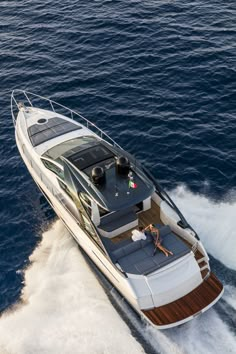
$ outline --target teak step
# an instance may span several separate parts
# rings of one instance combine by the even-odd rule
[[[208,267],[208,263],[207,262],[203,260],[204,261],[198,262],[198,264],[200,268],[201,269],[205,266],[207,265]]]
[[[206,269],[208,269],[208,264],[201,266],[200,269],[201,272]]]
[[[197,261],[201,261],[205,259],[205,257],[198,249],[195,254],[194,252],[195,257]]]
[[[201,274],[203,279],[205,279],[205,278],[209,272],[209,270],[210,269],[206,268],[202,270],[201,269]]]

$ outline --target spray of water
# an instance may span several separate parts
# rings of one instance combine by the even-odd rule
[[[158,353],[165,354],[173,353],[176,354],[206,354],[236,353],[236,340],[235,335],[229,328],[227,324],[214,307],[197,318],[179,327],[163,331],[158,331],[149,325],[145,325],[139,321],[135,316],[129,316],[135,328],[144,339],[149,342],[152,347],[157,349]],[[185,186],[181,186],[170,192],[171,196],[192,226],[195,228],[201,238],[203,243],[209,252],[228,267],[236,270],[236,259],[235,255],[236,243],[236,230],[234,225],[234,221],[236,209],[236,203],[230,202],[223,202],[217,204],[203,196],[198,195],[191,193]],[[226,310],[225,315],[232,317],[236,309],[236,290],[234,286],[226,285],[223,298],[226,303],[231,306],[229,314]],[[222,301],[221,310],[228,309]],[[120,306],[124,307],[128,306],[120,301]],[[128,313],[125,307],[123,312]]]
[[[0,354],[88,353],[142,353],[143,349],[132,336],[129,329],[117,314],[80,253],[76,245],[60,222],[56,222],[50,230],[43,234],[43,238],[41,243],[31,256],[31,265],[25,272],[25,284],[22,294],[22,304],[2,315],[0,322]],[[151,326],[143,323],[133,314],[128,305],[119,298],[114,292],[121,309],[129,318],[139,335],[154,348],[153,352],[164,354],[171,353],[177,354],[236,353],[236,338],[227,325],[214,308],[194,320],[182,326],[164,331],[158,331]],[[234,231],[234,216],[236,204],[227,202],[216,204],[203,196],[195,195],[183,187],[179,187],[170,193],[186,217],[199,234],[205,246],[212,255],[220,260],[227,266],[236,269],[236,261],[234,257],[235,242]],[[236,292],[233,286],[226,285],[224,299],[234,312],[236,308]]]
[[[209,252],[211,254],[231,269],[236,270],[236,259],[235,255],[236,243],[236,230],[235,226],[236,202],[227,202],[215,203],[204,196],[194,194],[188,190],[183,186],[179,186],[170,193],[172,197],[189,222],[199,235],[204,245]]]
[[[236,352],[236,339],[232,332],[230,331],[228,327],[222,320],[214,309],[212,309],[196,319],[184,325],[184,326],[175,328],[166,333],[169,338],[173,341],[184,354],[194,353],[203,354],[207,353],[210,354],[216,354],[225,353],[227,354]]]
[[[115,298],[124,313],[128,314],[130,321],[144,341],[148,342],[153,351],[159,354],[221,354],[231,354],[236,353],[236,338],[227,325],[220,316],[214,309],[211,309],[197,318],[181,326],[162,331],[156,329],[150,325],[140,321],[128,307],[128,305],[121,300],[116,293]]]
[[[42,241],[31,256],[31,265],[25,272],[25,284],[22,294],[22,302],[15,308],[2,315],[0,322],[0,354],[40,354],[61,353],[65,354],[78,353],[143,353],[143,347],[133,338],[129,329],[114,309],[95,277],[84,260],[77,246],[59,221],[57,221],[50,230],[44,233]]]
[[[228,304],[229,305],[236,311],[236,288],[232,286],[228,285],[226,285],[225,288],[225,290],[223,298]]]

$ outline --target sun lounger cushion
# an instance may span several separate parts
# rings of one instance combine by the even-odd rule
[[[112,259],[119,263],[119,264],[125,272],[135,274],[148,274],[183,256],[192,250],[178,237],[172,232],[169,226],[165,226],[160,228],[159,229],[163,246],[172,251],[175,254],[172,256],[166,257],[163,252],[157,249],[154,255],[155,246],[151,235],[147,235],[147,239],[120,245],[121,247],[117,243],[116,249],[111,252]]]

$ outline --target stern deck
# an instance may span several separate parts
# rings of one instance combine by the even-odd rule
[[[163,226],[160,229],[160,235],[162,238],[162,242],[164,247],[173,252],[172,256],[166,257],[162,251],[155,247],[152,236],[148,233],[145,240],[140,240],[133,242],[131,238],[131,234],[132,230],[129,230],[109,240],[104,240],[110,249],[110,255],[115,263],[119,264],[119,265],[123,271],[129,274],[138,274],[147,275],[169,264],[191,252],[192,248],[185,244],[182,239],[172,232],[169,226],[165,226],[161,223],[160,216],[160,208],[156,203],[152,201],[152,206],[149,210],[140,212],[138,213],[139,225],[145,226],[151,223],[156,223]]]
[[[204,311],[215,303],[223,293],[223,286],[213,273],[210,273],[210,276],[206,279],[195,289],[188,294],[181,298],[171,303],[149,310],[142,310],[143,313],[153,324],[161,327],[175,325],[179,322],[183,322],[188,320]]]

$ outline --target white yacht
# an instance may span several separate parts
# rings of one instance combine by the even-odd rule
[[[207,253],[197,234],[188,223],[171,199],[154,178],[135,158],[120,147],[105,133],[92,123],[77,113],[51,100],[26,91],[14,90],[11,97],[11,108],[15,131],[16,143],[22,158],[32,177],[50,204],[76,241],[84,250],[96,265],[137,312],[156,328],[164,329],[179,325],[194,318],[208,309],[218,301],[223,293],[223,286],[211,271]],[[163,245],[174,254],[167,257],[160,249],[156,249],[151,233],[147,231],[144,239],[133,241],[131,232],[141,226],[146,226],[153,223],[159,230]]]

